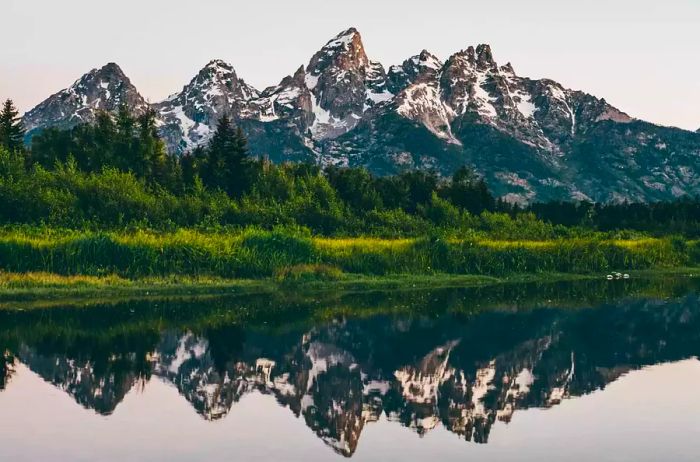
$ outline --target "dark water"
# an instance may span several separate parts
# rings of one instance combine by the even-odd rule
[[[88,306],[0,311],[0,460],[122,461],[261,460],[441,460],[696,461],[700,456],[700,291],[694,279],[514,286],[485,289],[305,296],[296,294],[164,301],[103,302]]]

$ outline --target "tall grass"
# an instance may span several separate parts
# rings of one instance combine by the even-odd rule
[[[536,241],[499,240],[486,238],[446,239],[435,237],[415,239],[339,238],[317,238],[302,230],[292,229],[261,230],[253,228],[229,232],[207,232],[185,229],[172,232],[128,231],[115,232],[93,231],[68,231],[52,229],[0,228],[0,269],[9,272],[46,272],[64,275],[117,275],[129,278],[175,275],[250,278],[270,277],[296,265],[327,265],[349,273],[377,275],[446,273],[505,276],[510,274],[551,272],[580,273],[673,267],[700,263],[700,253],[697,242],[687,242],[677,238],[608,239],[603,236]]]

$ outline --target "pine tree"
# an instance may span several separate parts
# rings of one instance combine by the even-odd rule
[[[446,190],[447,196],[453,204],[474,214],[479,214],[486,210],[491,211],[495,209],[496,205],[495,200],[491,194],[485,181],[481,178],[473,171],[463,166],[455,172],[449,185]]]
[[[80,150],[85,150],[86,154],[86,163],[88,166],[88,170],[96,171],[107,165],[114,165],[114,148],[117,137],[117,127],[110,113],[100,111],[96,116],[96,120],[94,126],[84,125],[78,126],[75,131],[76,139],[78,145],[83,145]]]
[[[145,177],[151,181],[164,185],[169,185],[172,179],[172,175],[174,171],[174,165],[168,157],[164,143],[158,135],[155,120],[155,112],[149,109],[142,114],[138,119],[138,145],[131,156],[133,164],[131,168],[138,176]]]
[[[249,171],[248,170],[248,144],[246,136],[240,127],[236,127],[234,135],[232,149],[226,153],[225,161],[228,177],[227,190],[232,196],[240,197],[248,188]]]
[[[206,163],[202,179],[207,187],[224,189],[226,173],[225,171],[224,152],[232,145],[233,129],[230,120],[226,114],[219,121],[215,132],[208,145],[206,153]]]
[[[246,190],[247,140],[242,130],[234,127],[229,117],[225,114],[219,121],[215,132],[208,146],[206,160],[203,170],[203,180],[207,186],[221,189],[234,196],[239,196]]]
[[[192,152],[183,154],[179,161],[182,176],[182,180],[186,188],[187,187],[192,187],[195,183],[195,179],[198,175],[202,166],[201,166],[200,162],[204,156],[204,150],[198,147]]]
[[[25,133],[23,125],[18,115],[19,114],[11,99],[7,99],[3,105],[2,111],[0,111],[0,144],[11,151],[23,150],[23,141]]]
[[[137,149],[134,145],[134,130],[136,123],[127,105],[123,103],[119,106],[116,118],[116,135],[112,149],[114,150],[113,165],[123,170],[135,169],[133,164],[140,160],[137,154]]]

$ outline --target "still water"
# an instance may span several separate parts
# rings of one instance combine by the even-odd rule
[[[87,306],[30,307],[0,312],[0,461],[29,461],[167,461],[220,460],[332,461],[347,458],[360,461],[423,460],[552,461],[697,461],[700,456],[700,288],[694,279],[511,286],[494,288],[359,294],[282,295],[120,302],[100,301]]]

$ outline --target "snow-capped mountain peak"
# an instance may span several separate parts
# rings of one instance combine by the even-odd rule
[[[183,87],[182,91],[155,105],[161,121],[161,132],[170,146],[177,145],[177,150],[187,151],[207,141],[220,117],[225,114],[234,119],[240,118],[248,102],[259,97],[260,93],[238,77],[232,65],[222,60],[212,60],[204,66],[190,82]]]
[[[23,120],[30,138],[36,131],[49,126],[66,129],[79,124],[94,122],[96,116],[100,111],[115,112],[121,104],[126,104],[134,113],[140,113],[148,107],[147,103],[118,65],[114,63],[108,63],[102,67],[94,69],[82,76],[69,87],[53,95],[25,114]]]
[[[325,44],[320,51],[315,54],[309,65],[308,71],[312,73],[319,72],[319,68],[330,65],[336,65],[345,68],[361,68],[367,66],[369,62],[360,33],[354,27],[342,32]]]
[[[335,138],[354,128],[367,110],[376,104],[389,100],[393,95],[388,90],[386,74],[381,63],[369,61],[360,33],[356,29],[351,28],[342,32],[328,42],[312,57],[306,69],[305,83],[312,99],[313,122],[310,128],[313,137],[320,140],[330,138]]]
[[[486,69],[492,69],[496,66],[491,49],[490,45],[486,44],[479,44],[476,49],[476,58],[477,64],[479,68]]]
[[[440,72],[444,64],[434,55],[427,50],[423,50],[417,55],[411,57],[406,60],[400,65],[396,65],[389,67],[388,76],[389,87],[392,92],[397,94],[409,85],[418,81],[433,77]]]

